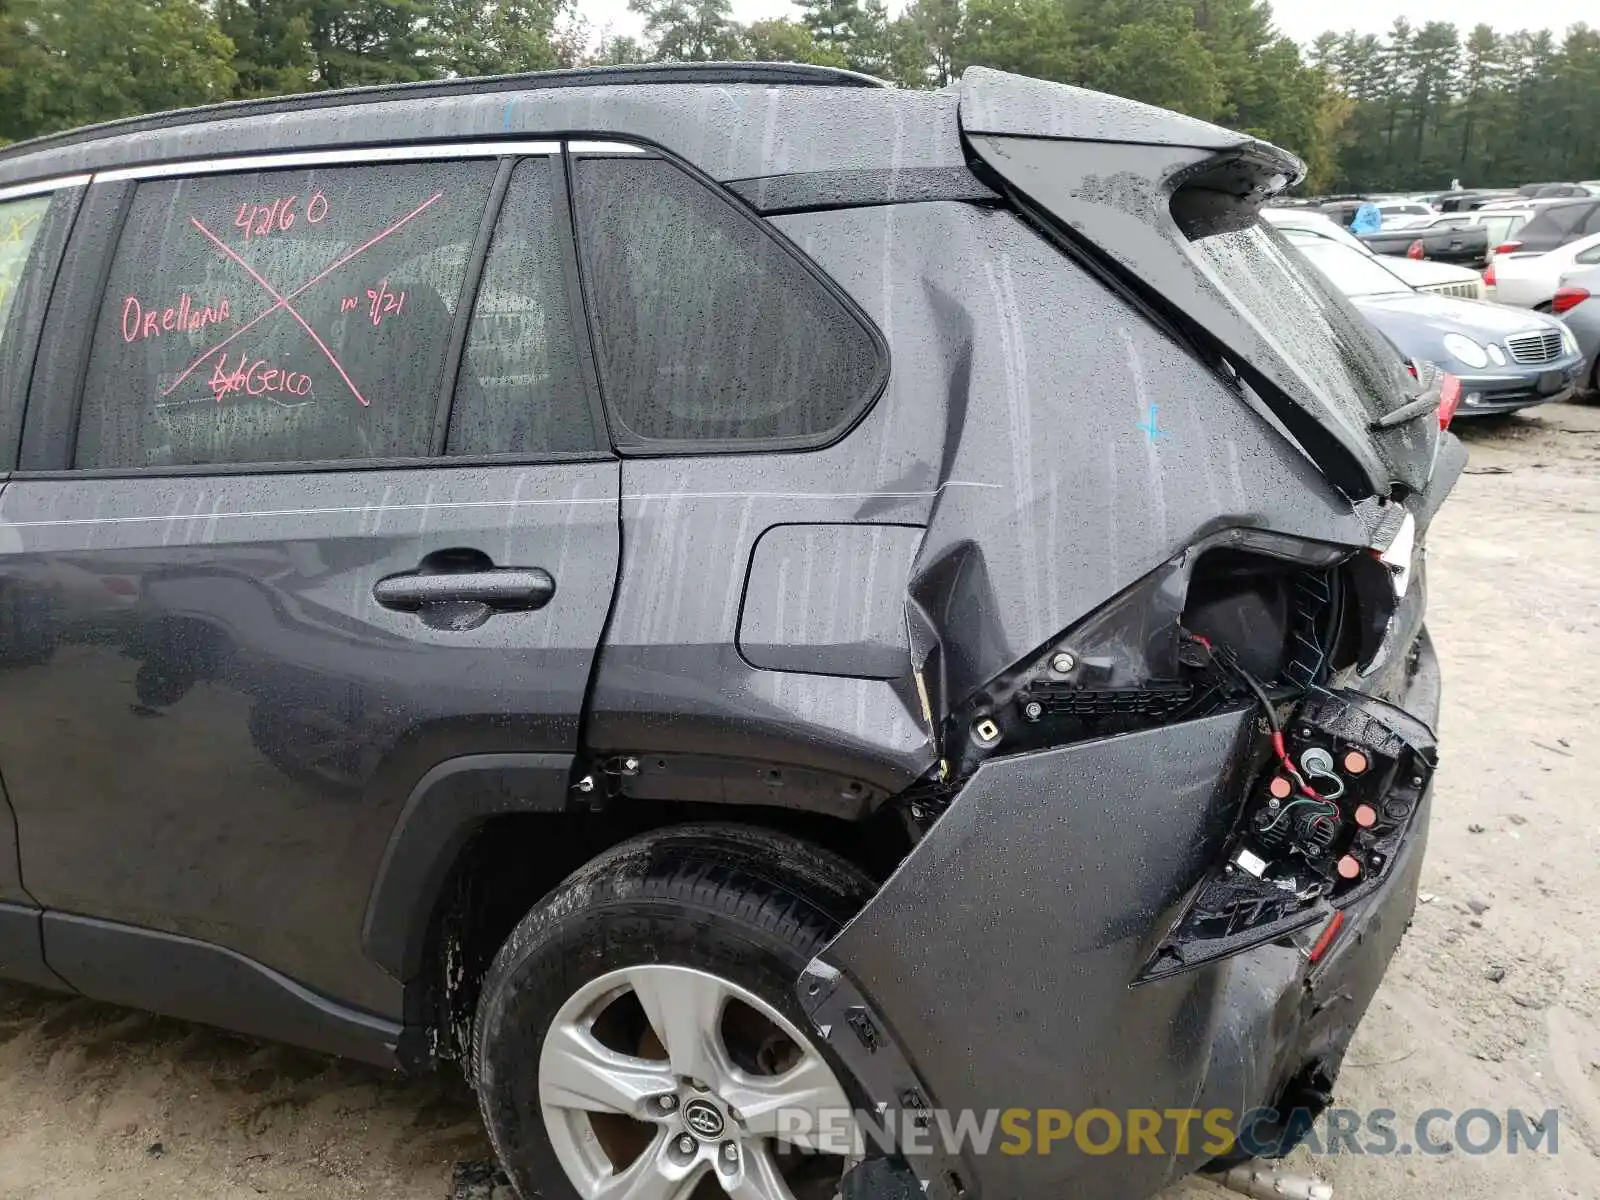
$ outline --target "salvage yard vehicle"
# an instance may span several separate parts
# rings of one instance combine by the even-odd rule
[[[1600,394],[1600,265],[1581,267],[1563,276],[1551,308],[1572,332],[1583,356],[1584,364],[1580,372],[1580,389],[1590,396]]]
[[[1486,298],[1481,273],[1467,267],[1407,257],[1386,256],[1384,266],[1417,290],[1465,299],[1480,300]],[[1262,217],[1276,228],[1326,240],[1349,248],[1363,255],[1372,256],[1375,252],[1366,242],[1324,215],[1312,211],[1281,208],[1263,208]],[[1460,219],[1470,222],[1473,216],[1469,213]]]
[[[1433,364],[1452,373],[1460,385],[1458,416],[1503,413],[1571,397],[1581,379],[1582,355],[1572,332],[1552,317],[1493,304],[1426,294],[1411,288],[1379,258],[1365,256],[1291,230],[1285,236],[1409,362]]]
[[[1480,268],[1488,263],[1490,247],[1488,230],[1484,227],[1471,223],[1460,226],[1434,228],[1424,224],[1387,228],[1374,233],[1357,235],[1375,254],[1407,257],[1416,260],[1428,260]]]
[[[670,1200],[719,1190],[750,1200],[866,1195],[1141,1197],[1181,1175],[1292,1149],[1291,1109],[1319,1110],[1413,910],[1431,807],[1440,680],[1425,624],[1424,533],[1464,465],[1444,376],[1418,378],[1257,214],[1303,175],[1298,159],[1248,136],[1115,98],[974,67],[946,92],[901,91],[831,68],[746,64],[602,69],[246,101],[53,136],[0,151],[7,290],[0,297],[0,772],[0,975],[416,1072],[459,1061],[519,1195]],[[834,1114],[1087,1108],[1227,1111],[1229,1138],[1107,1158],[1068,1143],[1025,1156],[869,1142],[859,1162],[807,1132]]]
[[[1493,289],[1492,296],[1499,303],[1550,312],[1564,274],[1600,263],[1600,231],[1597,232],[1542,253],[1521,253],[1497,255],[1490,271],[1486,273],[1485,283]]]

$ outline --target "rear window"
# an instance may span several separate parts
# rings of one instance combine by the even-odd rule
[[[826,286],[758,220],[668,161],[636,155],[577,160],[574,175],[580,253],[593,310],[602,388],[619,445],[723,443],[731,448],[813,444],[829,440],[853,422],[882,388],[884,367],[876,341],[860,316]]]
[[[1358,430],[1391,411],[1411,390],[1402,360],[1331,284],[1268,225],[1259,223],[1237,230],[1192,239],[1192,251],[1236,306],[1245,312],[1271,341],[1273,350],[1319,388],[1323,396]],[[1381,269],[1381,277],[1393,281],[1392,290],[1404,290],[1404,285]],[[1340,247],[1329,248],[1354,260],[1360,257]]]
[[[1547,207],[1532,218],[1522,230],[1524,240],[1563,239],[1579,231],[1592,206],[1580,203]]]

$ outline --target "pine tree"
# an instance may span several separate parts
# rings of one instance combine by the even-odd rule
[[[218,27],[235,45],[234,69],[238,78],[233,94],[241,98],[300,92],[316,87],[316,66],[310,47],[311,23],[308,0],[217,0]]]
[[[4,44],[0,51],[0,136],[10,140],[119,117],[228,99],[235,87],[234,47],[199,0],[10,0],[0,21]]]
[[[731,0],[629,0],[629,9],[645,17],[646,34],[652,44],[655,58],[668,61],[715,61],[732,59],[738,54],[738,31],[731,17]]]

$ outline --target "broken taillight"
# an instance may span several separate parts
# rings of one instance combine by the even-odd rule
[[[1443,430],[1448,428],[1460,404],[1463,392],[1461,381],[1457,376],[1445,373],[1440,385],[1440,402],[1438,410],[1439,427]]]
[[[1591,297],[1591,293],[1587,289],[1580,287],[1564,287],[1557,290],[1552,301],[1552,311],[1558,315],[1569,311]]]

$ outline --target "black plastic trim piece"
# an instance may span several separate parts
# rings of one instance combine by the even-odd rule
[[[434,766],[416,783],[398,816],[374,882],[362,928],[362,945],[371,959],[400,982],[412,979],[422,969],[428,924],[434,903],[458,854],[473,833],[490,817],[510,813],[559,812],[565,810],[574,756],[562,753],[502,753],[459,756]]]
[[[632,756],[638,764],[633,770],[619,770],[615,757],[605,765],[615,776],[615,788],[624,797],[643,800],[688,801],[706,804],[757,805],[822,815],[852,823],[865,819],[889,797],[888,789],[837,772],[722,755],[657,752]]]
[[[727,182],[725,186],[765,216],[902,203],[943,201],[1003,203],[1003,198],[968,169],[959,167],[931,168],[836,170],[755,177]]]
[[[7,360],[0,363],[0,467],[14,468],[19,460],[27,403],[51,296],[56,288],[67,245],[88,188],[73,185],[45,194],[51,201],[25,267],[21,284],[13,297],[9,318],[0,329],[0,350]]]
[[[404,100],[582,87],[658,85],[727,85],[885,88],[891,85],[867,75],[842,69],[795,64],[735,63],[663,63],[628,66],[609,66],[473,78],[409,82],[215,104],[117,120],[24,141],[0,151],[0,162],[20,158],[39,150],[60,148],[111,137],[154,131],[213,121]]]
[[[506,156],[500,160],[470,253],[460,289],[449,341],[446,348],[434,414],[434,425],[429,444],[430,456],[441,457],[446,454],[448,433],[459,383],[460,370],[469,337],[483,275],[512,175],[520,160]],[[553,161],[558,155],[549,155],[546,161]]]
[[[42,917],[45,957],[51,968],[85,996],[392,1068],[397,1065],[396,1047],[402,1030],[397,1022],[340,1005],[258,962],[222,946],[164,932],[87,917],[49,912]]]
[[[115,253],[135,191],[133,183],[91,184],[65,248],[45,319],[29,394],[18,465],[21,470],[67,469],[72,462],[93,334],[102,307]]]

